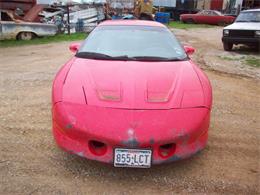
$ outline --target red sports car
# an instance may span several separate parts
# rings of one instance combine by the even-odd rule
[[[195,14],[181,14],[180,16],[180,20],[185,23],[194,23],[203,24],[220,25],[224,25],[229,24],[234,22],[235,18],[236,17],[231,16],[227,16],[222,14],[218,11],[212,10],[203,10]]]
[[[52,98],[53,132],[56,141],[59,146],[67,151],[89,159],[113,164],[117,167],[139,167],[146,168],[152,165],[183,159],[195,154],[204,148],[207,142],[212,100],[212,89],[208,79],[198,66],[193,63],[189,57],[195,50],[191,47],[182,47],[171,31],[161,24],[151,21],[120,20],[103,22],[94,29],[82,44],[72,44],[69,49],[76,54],[66,63],[57,74],[53,84]]]

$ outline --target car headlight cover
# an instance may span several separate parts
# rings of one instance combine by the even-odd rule
[[[225,29],[223,31],[223,35],[226,36],[230,35],[229,34],[229,30]]]
[[[258,31],[255,31],[255,35],[260,37],[260,30],[256,30]]]

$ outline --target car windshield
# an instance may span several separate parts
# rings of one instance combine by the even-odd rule
[[[253,11],[255,12],[244,12],[240,13],[236,20],[236,22],[260,22],[260,12],[259,12]]]
[[[209,10],[203,10],[199,12],[198,11],[197,15],[214,15],[212,16],[216,15],[220,15],[218,16],[222,15],[221,12],[214,10],[215,11]]]
[[[141,26],[109,26],[100,26],[95,29],[88,37],[84,42],[75,56],[82,58],[98,59],[111,60],[123,60],[166,61],[175,61],[186,60],[187,56],[184,50],[178,41],[173,34],[166,28],[159,27]]]

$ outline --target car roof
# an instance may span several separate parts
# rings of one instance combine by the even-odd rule
[[[259,12],[260,10],[260,9],[250,9],[246,10],[241,11],[243,12]]]
[[[136,20],[107,20],[99,24],[99,26],[142,26],[159,27],[166,28],[165,25],[162,24],[154,21],[137,20]]]

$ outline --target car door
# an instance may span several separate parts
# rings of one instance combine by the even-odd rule
[[[201,12],[197,15],[196,22],[196,23],[207,24],[207,20],[209,12],[206,10],[205,10]]]
[[[1,11],[1,21],[0,19],[1,25],[1,40],[6,39],[11,39],[16,38],[17,30],[17,26],[18,28],[19,24],[14,22],[12,18],[11,18],[7,12],[3,11]]]
[[[206,11],[204,10],[196,14],[194,14],[193,19],[196,23],[201,24],[202,24],[206,21],[205,20]]]
[[[206,24],[212,24],[210,25],[218,24],[218,22],[221,16],[218,15],[215,11],[211,10],[205,10],[203,16],[201,20],[201,23]]]
[[[209,20],[209,24],[211,24],[215,25],[220,23],[223,19],[223,17],[220,12],[214,11],[210,11],[209,17],[210,15]]]

